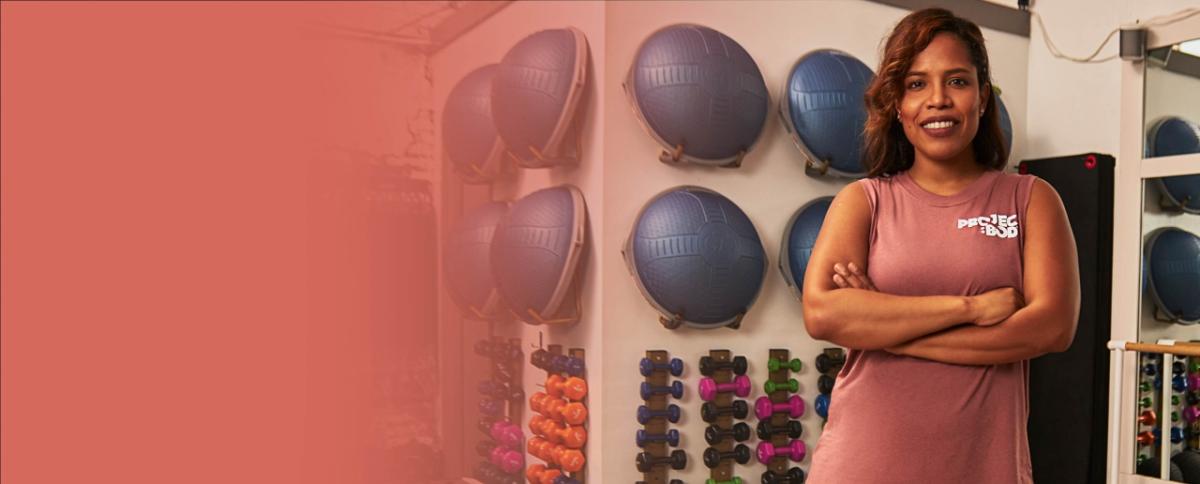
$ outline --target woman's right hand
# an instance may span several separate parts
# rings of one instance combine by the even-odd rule
[[[1006,287],[996,289],[968,298],[973,318],[973,323],[979,326],[989,326],[1002,322],[1025,305],[1023,294],[1014,288]]]

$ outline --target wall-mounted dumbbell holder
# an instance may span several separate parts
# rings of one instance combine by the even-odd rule
[[[799,359],[790,359],[790,352],[786,349],[770,349],[767,362],[768,377],[764,385],[765,396],[774,404],[781,405],[786,403],[798,389],[791,373],[800,371],[803,367]],[[778,455],[771,458],[767,464],[767,471],[763,473],[762,482],[799,482],[803,481],[804,471],[797,467],[792,469],[790,460],[785,456]],[[799,428],[788,412],[775,412],[765,421],[767,425],[759,424],[762,430]],[[787,447],[794,437],[787,432],[773,432],[764,439],[760,439],[762,443],[769,443],[778,448]],[[796,435],[794,439],[801,439],[802,435]],[[796,476],[802,476],[797,481]]]
[[[550,471],[558,469],[562,476],[554,479],[554,484],[584,484],[586,480],[585,450],[587,439],[586,435],[590,432],[587,415],[588,403],[586,384],[581,388],[573,388],[567,380],[577,378],[586,382],[586,368],[585,351],[581,348],[574,348],[564,351],[562,345],[550,344],[531,353],[530,358],[531,365],[546,372],[546,382],[550,385],[552,376],[556,383],[550,387],[545,388],[545,393],[550,394],[550,400],[566,398],[570,403],[563,405],[563,409],[569,409],[577,403],[582,405],[582,411],[574,413],[577,417],[572,418],[571,413],[566,411],[562,412],[561,424],[571,427],[566,421],[579,423],[574,427],[582,427],[584,436],[582,444],[572,445],[581,457],[576,465],[565,466],[561,463],[548,460],[541,456],[534,456],[543,460],[546,464],[535,464]]]
[[[643,475],[643,484],[671,484],[679,481],[669,479],[670,469],[686,466],[686,454],[681,451],[673,453],[678,444],[677,437],[673,443],[670,437],[679,433],[670,429],[670,424],[677,423],[681,415],[680,407],[670,402],[673,395],[670,391],[643,392],[643,403],[638,407],[637,420],[643,425],[635,443],[642,444],[635,461]],[[671,358],[667,351],[650,349],[639,363],[639,372],[644,378],[643,386],[666,389],[672,388],[672,378],[681,376],[684,368],[682,360]],[[644,466],[649,462],[663,462],[663,464]],[[646,436],[664,436],[646,438]],[[677,387],[682,388],[680,382]]]
[[[478,383],[477,390],[481,397],[479,407],[482,417],[477,426],[484,437],[476,446],[482,460],[476,471],[476,477],[489,484],[521,483],[524,464],[524,433],[519,429],[522,420],[523,398],[522,383],[520,379],[523,356],[520,339],[514,338],[506,339],[495,335],[489,323],[489,336],[485,339],[477,341],[474,348],[475,353],[489,359],[489,378]],[[488,449],[487,453],[481,453],[483,449]]]
[[[740,389],[746,385],[737,383],[739,377],[744,381],[747,367],[745,356],[735,356],[728,350],[710,350],[708,355],[700,358],[699,365],[702,374],[707,378],[711,378],[716,388],[721,389],[704,396],[712,398],[706,403],[716,407],[718,414],[708,422],[721,432],[733,432],[736,419],[732,412],[721,410],[733,407],[739,396],[748,396],[750,392]],[[710,482],[735,481],[734,472],[735,463],[746,464],[750,459],[750,449],[732,438],[727,438],[705,449],[705,465],[710,468]],[[711,386],[702,382],[701,387]]]

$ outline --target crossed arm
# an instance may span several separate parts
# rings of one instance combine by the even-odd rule
[[[866,258],[870,218],[869,201],[856,183],[846,187],[834,200],[825,222],[814,249],[804,283],[804,321],[811,336],[854,349],[883,349],[893,353],[961,365],[984,365],[1008,363],[1068,349],[1073,338],[1079,310],[1079,277],[1074,241],[1062,203],[1054,189],[1040,179],[1034,183],[1025,222],[1023,304],[999,323],[986,326],[977,325],[988,311],[986,298],[949,296],[907,297],[879,293],[862,270]]]

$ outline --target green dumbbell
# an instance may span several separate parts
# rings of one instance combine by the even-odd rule
[[[1178,422],[1179,420],[1179,413],[1173,411],[1171,414],[1171,421],[1174,422]]]
[[[1149,382],[1142,382],[1139,386],[1140,391],[1143,393],[1147,393],[1151,391],[1152,390],[1151,383]]]
[[[1152,402],[1151,398],[1147,397],[1144,397],[1139,400],[1140,407],[1148,408],[1152,406]]]
[[[793,379],[789,379],[786,383],[779,383],[768,380],[764,385],[765,393],[773,393],[780,390],[786,390],[792,392],[798,392],[799,388],[799,384],[797,380]],[[798,359],[793,361],[799,361]]]
[[[731,480],[725,481],[718,481],[712,478],[705,480],[706,484],[743,484],[743,480],[738,476],[734,476]]]
[[[1171,400],[1172,405],[1175,406],[1179,406],[1181,401],[1178,395],[1172,395]]]
[[[1192,373],[1200,373],[1200,359],[1189,358],[1189,371]]]
[[[799,372],[802,368],[802,361],[799,359],[795,359],[785,362],[779,360],[775,358],[770,358],[768,361],[768,369],[773,372],[782,369],[789,369],[794,372]]]

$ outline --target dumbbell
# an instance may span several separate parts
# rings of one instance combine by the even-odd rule
[[[535,464],[526,468],[525,475],[529,484],[554,484],[556,479],[562,476],[562,471],[558,469],[547,469],[543,464]]]
[[[524,468],[524,454],[519,452],[498,446],[493,448],[490,454],[490,462],[509,474],[518,473]]]
[[[490,416],[500,416],[504,411],[505,407],[504,402],[499,401],[488,398],[482,398],[478,404],[478,409],[482,414]]]
[[[832,357],[828,352],[820,353],[816,358],[816,367],[818,372],[824,374],[839,370],[845,363],[845,355],[839,348]]]
[[[557,445],[541,438],[536,437],[529,440],[526,449],[532,455],[546,462],[559,465],[563,471],[570,472],[577,472],[582,469],[586,461],[582,452],[577,449],[571,449],[561,445]]]
[[[789,457],[792,461],[799,462],[803,460],[806,454],[806,446],[802,440],[792,440],[786,446],[778,447],[768,441],[762,441],[757,445],[756,454],[759,461],[764,464],[769,464],[770,460],[777,456],[784,456]]]
[[[1186,365],[1181,361],[1175,360],[1172,365],[1173,374],[1181,374],[1185,373]]]
[[[1183,416],[1186,421],[1190,424],[1195,423],[1200,417],[1200,409],[1195,406],[1187,406],[1183,411]]]
[[[1191,389],[1196,390],[1200,389],[1200,373],[1192,373],[1187,376],[1188,380],[1188,387]]]
[[[759,420],[766,420],[776,413],[781,413],[786,412],[792,418],[800,418],[804,412],[804,401],[799,395],[791,395],[786,402],[780,403],[773,403],[769,397],[764,396],[757,399],[755,403],[755,413]]]
[[[730,480],[722,481],[718,481],[714,479],[710,478],[705,481],[706,484],[743,484],[743,479],[737,476],[733,476]]]
[[[565,423],[569,425],[581,425],[586,421],[588,414],[587,407],[581,402],[569,402],[561,398],[553,397],[546,395],[535,400],[531,399],[530,405],[530,409],[540,414]]]
[[[782,369],[788,369],[794,372],[800,372],[803,366],[802,361],[797,358],[785,361],[774,358],[769,358],[768,363],[768,370],[772,372],[778,371]]]
[[[479,393],[493,398],[498,400],[517,401],[524,399],[524,393],[522,389],[516,387],[503,382],[492,380],[485,380],[478,383],[477,389]]]
[[[504,423],[510,423],[507,419],[501,418],[491,418],[486,416],[480,418],[477,422],[477,429],[486,436],[491,436],[493,426],[497,423],[503,422]]]
[[[475,353],[488,358],[505,361],[521,360],[522,351],[518,345],[502,341],[480,340],[475,343],[474,348]]]
[[[787,471],[787,473],[783,475],[776,474],[769,470],[762,474],[761,481],[764,484],[802,484],[805,480],[806,476],[803,470],[797,467],[793,467]]]
[[[1195,390],[1196,387],[1192,387],[1193,390],[1188,392],[1185,397],[1185,401],[1190,405],[1196,405],[1200,404],[1200,397]]]
[[[789,420],[784,426],[773,426],[769,420],[761,420],[756,427],[756,432],[760,440],[770,440],[775,434],[785,434],[790,438],[795,439],[800,437],[803,430],[801,422],[793,420]]]
[[[476,471],[476,477],[481,481],[488,484],[520,484],[519,478],[506,474],[503,470],[488,462],[482,462]]]
[[[544,349],[540,348],[531,353],[530,361],[531,365],[544,371],[551,372],[552,370],[552,366],[553,355]]]
[[[731,452],[723,452],[713,447],[708,447],[703,454],[703,459],[705,466],[711,469],[719,466],[722,460],[728,459],[732,459],[739,464],[745,464],[749,462],[751,457],[751,453],[749,447],[743,444],[738,444]]]
[[[772,393],[782,390],[792,392],[797,392],[799,389],[799,382],[795,379],[788,379],[787,383],[780,383],[769,380],[765,382],[764,389],[766,393]]]
[[[821,394],[815,399],[814,406],[815,412],[824,419],[828,419],[828,413],[831,403],[831,399],[829,395]]]
[[[702,378],[699,383],[699,393],[702,400],[709,401],[716,399],[718,393],[732,392],[739,397],[744,397],[748,396],[751,390],[751,382],[750,378],[744,375],[737,375],[731,383],[717,383],[713,378]]]
[[[643,357],[640,361],[639,366],[639,370],[642,376],[650,376],[654,371],[663,370],[669,371],[672,376],[681,376],[683,369],[683,361],[678,358],[672,358],[668,363],[664,364],[656,363],[648,357]]]
[[[818,389],[819,393],[829,395],[832,391],[835,385],[836,378],[829,375],[823,374],[818,377]]]
[[[1183,374],[1172,376],[1172,389],[1176,392],[1185,392],[1188,388],[1188,380]]]
[[[673,423],[677,423],[681,416],[681,408],[674,404],[670,404],[665,410],[652,410],[644,405],[640,405],[637,410],[637,420],[641,425],[645,425],[652,419],[658,417],[666,417],[669,422]]]
[[[683,393],[683,384],[679,381],[674,381],[668,386],[654,386],[647,382],[641,383],[640,392],[643,400],[649,400],[653,395],[660,394],[668,394],[677,399],[681,398]]]
[[[545,383],[548,395],[556,397],[563,396],[571,400],[579,401],[586,397],[587,393],[587,382],[581,378],[572,376],[564,379],[561,375],[553,374],[548,377]]]
[[[663,457],[656,457],[647,452],[638,453],[636,457],[636,466],[639,471],[645,473],[650,472],[654,466],[663,465],[669,465],[672,469],[681,470],[686,467],[687,459],[686,453],[682,450],[672,450],[669,456]]]
[[[1154,362],[1143,366],[1142,371],[1146,376],[1155,376],[1157,373],[1157,366]]]
[[[736,424],[730,429],[723,429],[714,424],[706,427],[705,432],[705,440],[710,445],[717,445],[728,437],[732,437],[736,442],[741,442],[749,439],[750,435],[750,428],[748,424],[740,422]]]
[[[1155,433],[1148,431],[1144,431],[1137,434],[1136,441],[1141,445],[1146,446],[1153,445],[1156,440],[1156,436]]]
[[[575,449],[582,448],[587,440],[587,431],[581,426],[565,426],[545,417],[536,416],[531,418],[530,422],[530,426],[534,433],[543,437],[553,443],[566,445],[564,447]]]
[[[492,424],[489,435],[497,442],[510,447],[519,448],[524,437],[522,432],[519,426],[513,423],[505,421],[497,421]]]
[[[578,480],[565,476],[559,476],[554,479],[553,484],[580,484]]]
[[[731,369],[736,375],[742,375],[746,373],[748,366],[747,359],[743,356],[735,356],[730,362],[721,362],[715,361],[711,356],[702,356],[699,363],[700,373],[705,376],[711,376],[717,371],[723,369]]]
[[[703,421],[707,423],[713,423],[722,415],[730,414],[736,419],[745,419],[749,412],[749,408],[746,402],[741,400],[734,400],[730,406],[726,407],[719,407],[713,402],[706,402],[701,407],[701,416]]]
[[[585,372],[585,365],[583,359],[568,355],[555,355],[551,358],[550,365],[551,371],[559,373],[565,373],[571,376],[582,377]]]
[[[1139,388],[1140,392],[1145,393],[1152,391],[1152,386],[1150,382],[1142,382],[1139,384]]]
[[[646,444],[654,442],[665,442],[672,447],[678,447],[680,433],[675,429],[670,429],[664,434],[651,434],[642,429],[638,429],[636,435],[636,443],[639,448],[644,448]]]

